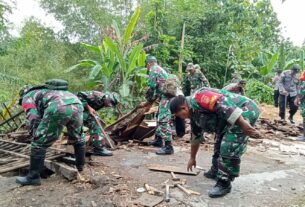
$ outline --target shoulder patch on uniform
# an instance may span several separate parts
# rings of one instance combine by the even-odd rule
[[[204,92],[200,92],[196,94],[195,95],[195,99],[198,104],[204,108],[212,112],[214,112],[216,111],[214,107],[216,103],[223,95],[215,92],[209,91],[202,91]]]

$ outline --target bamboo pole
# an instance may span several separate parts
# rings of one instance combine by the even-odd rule
[[[185,35],[185,23],[184,21],[182,30],[181,45],[179,59],[179,73],[181,77],[182,74],[182,70],[183,54],[184,47]]]

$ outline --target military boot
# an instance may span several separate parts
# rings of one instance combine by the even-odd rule
[[[44,165],[44,161],[46,152],[46,149],[40,148],[33,148],[32,150],[31,148],[30,165],[29,172],[26,176],[22,177],[17,177],[16,179],[16,183],[23,185],[41,185],[41,183],[40,172]]]
[[[158,155],[169,155],[174,153],[174,151],[171,141],[166,141],[165,144],[165,146],[159,149],[156,153]]]
[[[305,120],[303,120],[303,136],[298,137],[297,140],[298,141],[305,141]]]
[[[101,146],[103,147],[94,147],[93,152],[94,155],[103,156],[112,156],[113,154],[111,151],[107,150],[105,146]]]
[[[226,181],[219,179],[216,184],[209,192],[209,194],[208,192],[209,197],[214,198],[222,197],[231,192],[231,187],[232,189],[231,182],[232,181]]]
[[[152,141],[147,143],[149,144],[148,145],[156,147],[163,147],[163,141],[161,137],[157,136],[154,137],[156,138]]]
[[[74,145],[75,161],[76,167],[79,172],[83,171],[84,166],[85,162],[85,143],[78,143]]]
[[[212,166],[208,171],[203,174],[206,178],[213,179],[215,180],[217,177],[217,175],[218,169]]]
[[[288,118],[291,124],[295,124],[295,121],[294,121],[292,116],[288,116],[290,117]]]

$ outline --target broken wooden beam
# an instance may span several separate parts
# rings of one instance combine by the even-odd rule
[[[172,172],[179,174],[189,175],[196,176],[200,173],[199,171],[195,171],[193,172],[181,169],[180,167],[164,165],[154,164],[152,164],[147,166],[150,170],[155,171],[171,173]]]
[[[76,168],[71,167],[68,165],[64,163],[54,162],[56,161],[50,161],[46,160],[45,165],[45,167],[52,171],[53,172],[57,174],[61,174],[64,177],[70,181],[77,179],[78,172]]]

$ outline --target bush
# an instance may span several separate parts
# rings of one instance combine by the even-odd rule
[[[252,79],[248,81],[246,87],[246,95],[250,98],[260,103],[273,104],[273,88],[270,87],[259,81]]]

